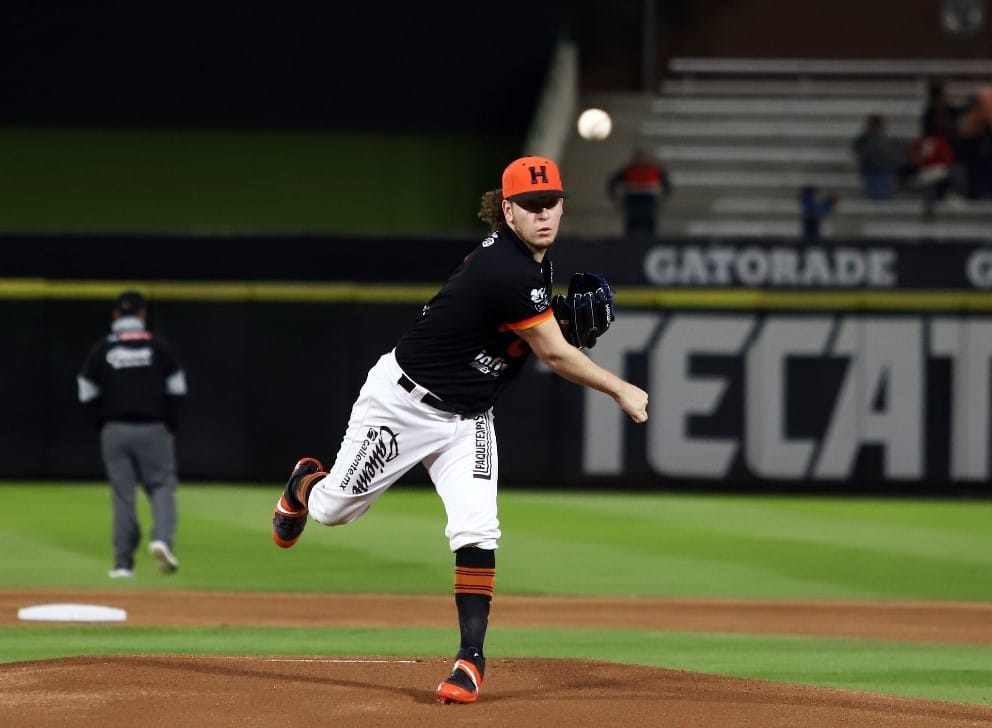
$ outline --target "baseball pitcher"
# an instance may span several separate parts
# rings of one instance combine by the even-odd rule
[[[423,310],[421,317],[371,369],[352,408],[347,428],[330,470],[309,456],[298,461],[273,512],[273,538],[284,549],[296,544],[309,517],[329,527],[349,523],[362,516],[387,489],[417,463],[423,463],[443,503],[447,519],[445,534],[454,557],[454,594],[460,630],[460,645],[451,674],[436,687],[437,698],[444,703],[473,703],[478,697],[485,672],[484,644],[495,580],[495,553],[501,534],[497,512],[498,456],[493,407],[506,386],[518,376],[531,352],[561,377],[607,394],[637,424],[647,420],[648,393],[597,365],[581,349],[593,346],[614,320],[613,295],[607,280],[598,274],[576,274],[571,279],[568,294],[552,297],[552,266],[548,254],[558,233],[566,195],[556,162],[535,155],[514,160],[502,174],[502,186],[483,195],[479,218],[491,225],[491,232],[461,263]]]

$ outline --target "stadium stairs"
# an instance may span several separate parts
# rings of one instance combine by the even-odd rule
[[[585,141],[571,133],[561,163],[571,192],[563,232],[577,237],[615,237],[621,235],[621,215],[606,197],[607,177],[639,147],[654,153],[670,170],[675,191],[663,210],[659,232],[662,237],[729,237],[794,238],[799,235],[798,190],[805,184],[838,194],[840,202],[823,227],[824,238],[963,240],[992,240],[992,201],[956,200],[939,204],[934,219],[924,221],[920,193],[913,188],[899,190],[891,200],[873,201],[863,196],[851,148],[852,139],[861,131],[868,113],[883,114],[889,135],[907,142],[917,135],[929,78],[944,78],[951,101],[958,104],[992,78],[992,61],[956,61],[675,58],[670,61],[658,95],[630,93],[592,94],[579,97],[579,109],[595,106],[609,110],[615,123],[612,135],[604,141]]]

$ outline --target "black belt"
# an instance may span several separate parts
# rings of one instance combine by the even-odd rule
[[[439,410],[452,413],[452,409],[447,405],[438,397],[426,391],[421,400],[421,401]],[[406,375],[402,374],[397,382],[402,388],[408,392],[413,392],[417,385]]]

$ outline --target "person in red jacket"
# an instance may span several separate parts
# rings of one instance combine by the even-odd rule
[[[916,169],[916,181],[923,193],[924,217],[930,220],[933,216],[936,202],[958,192],[960,172],[957,159],[950,140],[951,121],[949,115],[941,109],[935,114],[928,131],[911,142],[909,150],[910,158]]]
[[[621,207],[624,213],[624,231],[626,236],[630,238],[646,237],[655,238],[660,204],[670,196],[672,189],[670,177],[662,164],[644,150],[637,150],[630,161],[611,175],[608,181],[607,190],[610,200]]]

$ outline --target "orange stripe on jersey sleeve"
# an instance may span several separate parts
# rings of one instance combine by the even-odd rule
[[[525,330],[533,327],[553,317],[553,310],[549,307],[546,311],[529,318],[516,322],[500,324],[499,332],[503,332],[508,330],[515,331]]]

